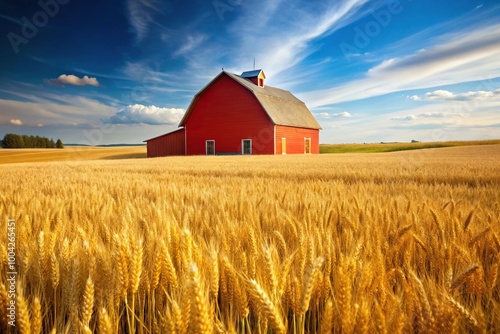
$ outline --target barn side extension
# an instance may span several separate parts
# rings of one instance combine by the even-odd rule
[[[180,128],[169,133],[153,138],[146,140],[147,146],[147,157],[175,156],[181,155],[185,155],[185,128]]]

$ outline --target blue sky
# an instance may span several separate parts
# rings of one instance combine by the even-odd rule
[[[289,90],[306,103],[322,126],[320,141],[324,143],[467,140],[500,138],[500,3],[496,0],[456,0],[452,1],[408,0],[381,1],[351,0],[319,1],[272,0],[260,1],[226,0],[173,1],[147,0],[0,0],[0,137],[9,132],[61,138],[65,143],[105,144],[116,143],[140,143],[144,140],[175,129],[193,96],[223,69],[237,74],[253,68],[253,62],[267,74],[266,84]]]

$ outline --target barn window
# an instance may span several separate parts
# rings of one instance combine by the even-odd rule
[[[281,140],[282,150],[282,154],[286,154],[286,138],[284,137],[283,136]]]
[[[242,142],[242,154],[247,155],[253,154],[252,153],[252,140],[250,139],[243,139]]]
[[[311,152],[311,138],[304,138],[304,153],[306,154],[310,154]]]
[[[215,140],[206,140],[206,155],[215,155]]]
[[[264,85],[264,80],[261,78],[259,78],[258,81],[258,85],[261,87],[265,86]]]

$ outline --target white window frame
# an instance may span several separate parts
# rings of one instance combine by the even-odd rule
[[[215,155],[216,150],[215,149],[215,140],[206,140],[205,143],[205,155]],[[208,154],[208,144],[209,142],[213,142],[213,154]]]
[[[312,142],[311,137],[304,137],[304,154],[311,154],[312,152]],[[306,151],[307,147],[306,142],[309,141],[309,152]]]
[[[282,155],[286,155],[287,153],[287,139],[286,137],[282,137],[281,140],[281,147]],[[285,151],[283,151],[283,139],[285,143]]]
[[[244,155],[252,155],[253,151],[252,153],[252,139],[242,139],[241,142],[241,154]],[[250,152],[249,154],[245,154],[244,151],[244,143],[245,141],[249,141],[250,143]]]

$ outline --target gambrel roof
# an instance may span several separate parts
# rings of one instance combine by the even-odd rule
[[[321,127],[304,103],[288,91],[266,85],[263,87],[257,85],[248,79],[232,73],[223,71],[200,91],[195,96],[179,125],[184,127],[190,115],[190,114],[201,95],[214,83],[222,76],[226,75],[247,89],[252,92],[274,124],[277,125],[316,129],[321,129]],[[247,73],[246,77],[248,77],[248,71],[243,74]]]

